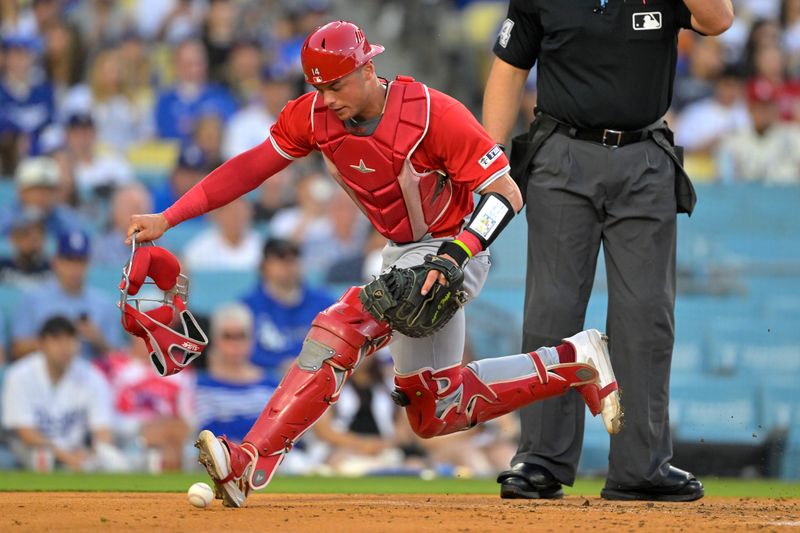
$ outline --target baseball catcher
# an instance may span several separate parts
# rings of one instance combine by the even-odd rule
[[[621,412],[616,382],[604,338],[595,330],[580,332],[554,347],[462,365],[466,326],[463,306],[478,295],[490,270],[488,247],[523,205],[519,189],[510,177],[508,159],[463,105],[446,95],[403,75],[390,81],[377,77],[372,59],[385,49],[368,41],[360,28],[350,22],[336,21],[316,29],[301,46],[301,58],[306,81],[316,89],[286,104],[264,143],[233,158],[207,176],[163,213],[133,216],[129,230],[144,240],[157,238],[170,227],[221,206],[251,190],[296,159],[320,150],[332,176],[388,241],[382,253],[384,274],[368,286],[349,288],[338,302],[316,316],[297,358],[240,446],[204,430],[197,441],[200,457],[226,506],[243,507],[250,490],[266,487],[285,454],[339,396],[343,384],[364,359],[388,343],[396,367],[394,400],[406,409],[410,425],[418,435],[427,438],[463,430],[538,400],[578,389],[594,414],[600,414],[610,434],[620,430]],[[476,207],[473,192],[481,195]]]

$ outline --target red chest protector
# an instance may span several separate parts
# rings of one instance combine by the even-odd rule
[[[312,120],[314,138],[333,176],[354,200],[379,232],[388,239],[398,243],[417,241],[424,236],[444,213],[452,197],[452,184],[446,176],[436,170],[419,173],[413,167],[409,159],[426,134],[429,126],[430,97],[426,86],[409,77],[399,76],[389,86],[383,116],[372,135],[362,136],[351,134],[333,112],[328,109],[321,99],[315,98]]]

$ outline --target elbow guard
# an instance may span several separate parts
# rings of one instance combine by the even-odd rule
[[[483,195],[466,227],[454,240],[442,243],[437,254],[441,255],[446,253],[452,257],[462,266],[476,254],[488,248],[516,214],[510,202],[503,196],[495,192]]]

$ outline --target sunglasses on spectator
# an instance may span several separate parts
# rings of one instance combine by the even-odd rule
[[[224,331],[220,333],[220,337],[225,340],[241,340],[249,338],[249,334],[244,331]]]

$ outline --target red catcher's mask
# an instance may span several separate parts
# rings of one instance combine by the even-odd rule
[[[159,376],[167,376],[180,372],[202,353],[208,343],[208,338],[186,306],[188,299],[188,278],[180,273],[181,267],[176,257],[166,249],[153,245],[137,245],[134,235],[130,262],[123,268],[123,278],[119,286],[121,293],[119,307],[122,312],[122,325],[126,331],[144,340],[150,353],[150,359]],[[152,285],[161,291],[160,297],[152,297],[138,294],[142,287]],[[150,310],[142,311],[142,304],[153,306]]]

